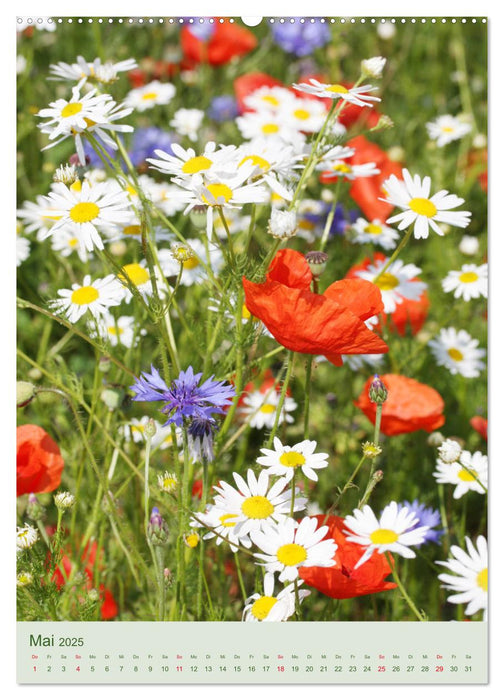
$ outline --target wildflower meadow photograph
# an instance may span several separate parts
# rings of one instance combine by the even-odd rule
[[[16,588],[18,621],[121,622],[397,622],[486,621],[488,594],[487,511],[488,474],[487,315],[487,26],[484,18],[347,19],[338,17],[265,17],[254,26],[239,17],[180,17],[27,18],[17,20],[17,144],[16,263],[17,397]]]

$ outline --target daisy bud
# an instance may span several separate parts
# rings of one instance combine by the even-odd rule
[[[427,440],[427,444],[432,447],[438,447],[444,442],[445,438],[441,432],[437,431],[435,431],[428,436]]]
[[[100,600],[99,592],[96,589],[93,588],[88,591],[88,597],[90,601],[94,603]]]
[[[111,366],[111,362],[110,357],[106,356],[102,356],[99,360],[98,365],[98,370],[103,373],[107,373],[110,370]]]
[[[164,546],[167,544],[169,532],[168,527],[161,515],[158,508],[154,507],[152,510],[148,528],[148,536],[150,543],[154,546]]]
[[[370,458],[374,458],[378,456],[382,452],[382,448],[374,443],[367,441],[362,445],[363,455]]]
[[[170,252],[173,258],[178,262],[182,264],[196,257],[194,250],[188,245],[180,243],[173,243],[170,248]]]
[[[26,550],[31,548],[39,539],[38,532],[36,529],[25,523],[24,527],[17,527],[16,544],[17,551]]]
[[[393,127],[394,123],[392,119],[387,115],[381,115],[376,126],[370,129],[370,131],[375,131],[388,129]]]
[[[438,450],[440,459],[444,462],[449,464],[457,461],[462,453],[462,447],[458,441],[450,439],[446,439],[439,447]]]
[[[321,251],[310,251],[305,254],[305,258],[308,263],[313,276],[316,278],[320,277],[324,270],[328,259],[328,254]]]
[[[202,205],[195,205],[189,214],[189,218],[196,228],[205,228],[207,220],[206,207]]]
[[[176,491],[178,485],[178,481],[176,475],[172,473],[166,471],[163,475],[158,475],[158,486],[160,490],[166,493],[172,493]]]
[[[121,403],[123,395],[123,392],[116,389],[111,388],[107,388],[102,391],[101,395],[101,399],[105,404],[110,411],[113,411],[117,409]]]
[[[465,255],[471,256],[477,254],[479,247],[479,239],[475,236],[464,235],[461,240],[459,244],[459,250]]]
[[[59,510],[63,512],[72,508],[75,504],[75,497],[71,493],[67,492],[60,492],[54,496],[54,502],[56,506]]]
[[[286,211],[278,209],[274,209],[272,212],[268,227],[269,232],[274,238],[287,239],[295,235],[297,228],[296,214],[292,211]]]
[[[378,404],[382,404],[386,401],[388,394],[387,389],[378,375],[375,375],[373,380],[369,388],[369,397],[372,402]]]
[[[27,516],[32,520],[36,521],[41,519],[45,512],[45,510],[38,500],[35,494],[29,493],[28,500],[26,512]]]
[[[368,78],[381,78],[386,61],[386,58],[380,56],[367,59],[361,61],[361,71],[364,76]]]
[[[23,572],[21,572],[17,574],[16,582],[16,586],[19,587],[24,587],[30,585],[33,581],[33,577],[31,573],[27,571]]]
[[[22,381],[18,381],[16,384],[16,398],[17,408],[23,407],[30,403],[36,394],[36,389],[34,385],[28,382]]]
[[[110,84],[118,80],[117,71],[115,67],[111,62],[108,62],[98,66],[95,72],[95,79],[99,82],[103,84]]]
[[[53,181],[58,183],[62,183],[68,186],[72,185],[75,182],[79,179],[79,176],[76,168],[74,164],[67,165],[62,165],[57,168],[53,176]]]

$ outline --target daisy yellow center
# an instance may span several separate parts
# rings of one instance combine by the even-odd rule
[[[421,197],[417,197],[410,200],[409,205],[410,209],[421,216],[425,216],[429,218],[434,216],[437,212],[437,208],[429,199]]]
[[[455,361],[458,362],[463,361],[464,357],[461,351],[456,348],[449,348],[447,352],[450,358]]]
[[[311,221],[307,220],[303,220],[299,222],[298,227],[299,228],[305,230],[312,231],[315,227],[315,223]]]
[[[476,473],[473,471],[469,469],[464,468],[460,470],[459,471],[457,475],[460,480],[466,482],[471,482],[476,480]]]
[[[177,482],[176,478],[172,477],[165,477],[162,483],[163,489],[168,490],[172,490],[177,486]]]
[[[208,158],[204,156],[197,156],[192,158],[188,159],[182,167],[182,172],[186,174],[195,174],[202,171],[210,168],[213,162]]]
[[[485,592],[488,591],[488,568],[483,568],[478,574],[476,579],[477,585],[485,591]]]
[[[189,270],[195,269],[199,264],[199,260],[196,256],[191,256],[191,257],[182,263],[183,268]]]
[[[478,276],[476,272],[470,271],[471,272],[466,272],[462,273],[459,277],[459,281],[463,283],[472,283],[478,280]]]
[[[333,171],[342,173],[347,174],[351,172],[352,168],[346,164],[344,163],[341,163],[334,165],[332,169]]]
[[[69,189],[76,192],[80,192],[82,189],[82,184],[80,180],[76,180],[76,181],[72,183],[69,187]]]
[[[309,119],[310,115],[310,111],[303,109],[296,109],[293,113],[293,115],[296,119],[303,120],[303,121]]]
[[[96,125],[97,123],[97,122],[88,118],[84,118],[84,120],[86,124],[87,127],[92,127]]]
[[[234,527],[235,523],[235,519],[237,516],[237,514],[226,513],[228,514],[221,515],[219,519],[223,527],[227,527],[230,528]]]
[[[273,123],[267,123],[263,125],[262,125],[261,129],[264,134],[271,134],[276,133],[279,131],[279,127],[277,124]]]
[[[141,99],[146,101],[155,99],[158,97],[158,93],[154,92],[146,92],[148,93],[144,93],[141,97]]]
[[[368,234],[374,235],[378,235],[382,233],[382,227],[376,224],[369,224],[364,228],[364,232]]]
[[[344,94],[348,93],[348,89],[343,86],[344,85],[338,84],[333,84],[327,87],[326,86],[326,91],[340,94]]]
[[[78,244],[78,239],[74,238],[73,238],[68,241],[68,245],[73,248],[74,247]]]
[[[373,544],[382,545],[395,543],[398,539],[398,534],[394,531],[389,529],[383,528],[379,528],[370,534],[370,539]]]
[[[307,556],[307,552],[304,546],[295,543],[282,545],[278,550],[276,554],[278,561],[286,566],[296,566],[306,560]]]
[[[440,130],[446,133],[452,133],[454,131],[453,127],[447,126],[445,126]]]
[[[249,320],[252,316],[252,315],[244,303],[242,306],[242,319],[247,320]]]
[[[268,403],[264,403],[260,408],[260,412],[264,413],[269,414],[273,413],[276,409],[275,405]]]
[[[130,185],[127,185],[126,190],[129,195],[133,196],[133,197],[137,195],[137,190]]]
[[[266,160],[260,156],[256,155],[250,155],[243,158],[239,164],[239,167],[249,161],[255,166],[263,170],[266,170],[270,168],[270,163]]]
[[[86,305],[91,303],[99,298],[99,293],[94,287],[90,286],[83,286],[78,289],[74,290],[71,296],[71,300],[73,304],[79,305]]]
[[[65,118],[73,116],[81,112],[82,108],[82,103],[78,102],[69,103],[62,109],[61,114],[62,117]]]
[[[257,600],[253,603],[251,610],[252,615],[257,619],[262,621],[266,618],[277,601],[277,598],[270,596],[262,596]]]
[[[147,270],[137,263],[131,263],[133,264],[128,264],[123,267],[124,271],[133,284],[137,286],[141,285],[149,281],[149,274]]]
[[[199,541],[199,535],[195,533],[193,534],[187,535],[185,539],[186,543],[190,548],[194,548],[198,545]]]
[[[109,326],[107,330],[110,335],[115,336],[119,335],[119,336],[124,333],[124,329],[120,328],[116,328],[115,326]]]
[[[132,224],[134,225],[129,225],[124,227],[123,232],[124,235],[139,235],[141,232],[141,227],[140,225],[136,225]]]
[[[81,223],[87,223],[95,219],[100,214],[100,208],[93,202],[79,202],[70,209],[69,215],[73,222],[80,224]]]
[[[279,459],[280,463],[285,467],[294,468],[302,466],[306,463],[306,459],[301,453],[294,451],[289,451],[281,455]]]
[[[263,101],[274,106],[279,106],[280,103],[278,99],[272,95],[264,95],[262,98]]]
[[[252,496],[245,499],[241,507],[243,514],[247,517],[253,519],[266,519],[274,512],[274,508],[268,499],[263,496]]]
[[[208,191],[216,201],[223,197],[226,203],[232,198],[233,194],[231,188],[226,185],[222,183],[210,183],[206,188]],[[205,203],[211,205],[215,202],[210,202],[203,194],[202,198]]]
[[[390,273],[384,272],[386,273],[381,274],[378,280],[377,279],[376,285],[383,291],[389,291],[393,289],[399,285],[399,281],[397,277]]]

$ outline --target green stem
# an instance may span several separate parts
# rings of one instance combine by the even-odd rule
[[[286,373],[282,387],[277,407],[273,426],[266,445],[266,448],[270,448],[273,442],[280,420],[289,384],[293,369],[294,361],[294,352],[289,350],[288,353],[288,359]]]
[[[405,588],[400,579],[395,568],[393,559],[388,551],[386,551],[385,554],[388,563],[391,569],[393,577],[404,599],[419,621],[424,622],[426,621],[426,617],[419,611],[407,593]]]
[[[375,277],[372,281],[375,285],[380,278],[386,271],[395,260],[398,256],[401,251],[405,246],[409,240],[414,229],[414,225],[412,224],[405,235],[401,240],[398,245],[396,249],[385,265],[382,269]]]
[[[304,402],[304,440],[307,440],[309,435],[309,423],[310,401],[311,382],[312,366],[312,356],[310,355],[307,360],[306,371],[305,385]]]
[[[237,573],[238,578],[241,592],[244,602],[246,601],[247,597],[245,587],[241,570],[241,566],[237,552],[234,552],[234,557]]]
[[[324,251],[334,219],[335,213],[339,199],[340,192],[341,186],[342,178],[338,178],[335,189],[334,200],[331,207],[330,211],[327,217],[322,237],[321,238],[319,248],[320,251]]]

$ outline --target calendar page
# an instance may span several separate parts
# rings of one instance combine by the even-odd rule
[[[17,335],[16,652],[18,685],[129,684],[488,684],[487,110],[487,18],[480,16],[261,16],[124,16],[25,16],[16,18],[17,180]]]

